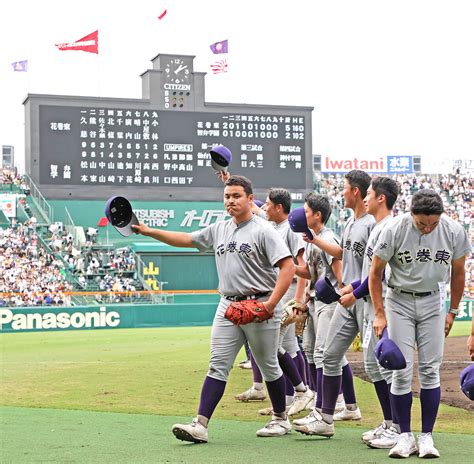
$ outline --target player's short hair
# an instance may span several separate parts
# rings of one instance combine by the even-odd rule
[[[361,170],[352,170],[345,175],[345,178],[349,183],[352,188],[358,187],[361,193],[361,197],[364,198],[366,197],[368,187],[370,186],[371,180],[370,175],[365,172]]]
[[[371,184],[372,188],[377,196],[385,195],[386,201],[386,207],[391,211],[395,203],[399,194],[400,189],[398,183],[392,178],[384,176],[378,176],[373,178]]]
[[[243,176],[236,175],[232,175],[225,183],[224,185],[227,186],[242,186],[247,196],[253,194],[253,190],[251,181],[247,178]]]
[[[429,189],[423,189],[416,192],[412,197],[410,210],[412,214],[435,215],[441,215],[444,211],[444,207],[443,202],[439,194],[433,190]]]
[[[291,209],[292,200],[291,199],[291,195],[289,191],[283,188],[271,188],[268,193],[268,197],[270,201],[276,205],[281,204],[285,214],[289,214]]]
[[[328,197],[324,195],[313,193],[315,192],[309,192],[305,198],[305,202],[309,208],[314,212],[312,213],[320,212],[321,214],[322,221],[325,225],[331,214],[331,206]]]

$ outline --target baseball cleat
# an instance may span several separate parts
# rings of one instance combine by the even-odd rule
[[[246,360],[239,363],[238,362],[238,367],[244,369],[251,369],[252,367],[251,362],[250,360]]]
[[[273,413],[273,409],[272,407],[268,407],[266,408],[265,408],[258,410],[258,413],[261,415],[272,415]]]
[[[315,409],[313,409],[310,414],[304,417],[299,419],[295,419],[292,424],[296,426],[306,425],[310,423],[316,419],[321,420],[322,420],[322,418],[319,412]]]
[[[431,433],[423,433],[418,436],[418,440],[419,456],[421,458],[439,458],[441,453],[437,450],[434,445],[432,435]]]
[[[259,437],[267,437],[282,436],[290,432],[292,427],[288,420],[278,416],[273,415],[271,421],[266,424],[264,428],[258,430],[255,434]]]
[[[394,447],[397,443],[400,434],[397,429],[392,426],[383,432],[381,436],[377,438],[365,442],[370,448],[381,449],[390,449]]]
[[[329,438],[333,436],[335,432],[334,427],[334,423],[329,424],[320,419],[314,418],[312,421],[304,425],[295,425],[295,429],[296,431],[306,435],[315,435],[327,437]]]
[[[190,424],[174,424],[172,428],[172,432],[178,440],[196,443],[208,443],[208,429],[198,422],[197,418],[194,418]]]
[[[313,391],[312,390],[313,394],[313,399],[306,405],[305,410],[309,410],[310,411],[314,409],[316,403],[317,397],[317,393]]]
[[[345,402],[342,394],[340,394],[337,399],[336,405],[335,408],[335,414],[336,414],[342,411],[346,408]]]
[[[349,410],[346,408],[342,411],[334,414],[334,420],[337,421],[359,420],[362,418],[361,413],[359,408],[358,407],[354,410]]]
[[[235,396],[235,399],[239,401],[245,402],[252,401],[262,401],[266,399],[266,394],[264,390],[258,390],[254,388],[254,385],[247,390]]]
[[[396,445],[389,451],[389,457],[398,458],[407,458],[411,455],[416,454],[418,450],[416,444],[414,436],[411,432],[408,432],[400,434]]]
[[[258,410],[258,413],[261,415],[272,415],[274,414],[273,409],[272,407],[268,407],[266,408],[265,408]],[[289,409],[289,407],[286,407],[285,412],[288,413]]]
[[[307,404],[313,400],[314,394],[309,388],[305,391],[301,392],[295,392],[294,400],[288,412],[289,417],[297,414],[304,410]]]
[[[361,438],[364,443],[366,443],[370,441],[375,439],[380,438],[387,429],[385,422],[382,422],[380,425],[373,429],[363,433]]]

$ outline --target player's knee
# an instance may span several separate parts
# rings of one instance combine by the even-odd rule
[[[392,393],[398,395],[402,395],[408,393],[412,391],[411,387],[412,383],[412,371],[406,368],[402,370],[393,371],[392,380],[392,385],[391,389]]]
[[[218,365],[211,362],[209,368],[207,375],[212,378],[226,382],[229,376],[230,370],[230,369],[232,369],[222,365]]]
[[[323,353],[323,364],[324,374],[327,375],[333,376],[337,375],[341,375],[342,371],[341,357],[337,356],[333,353],[327,352],[326,349]]]
[[[262,376],[265,382],[272,382],[280,378],[283,374],[283,372],[279,366],[271,367],[267,366],[267,367],[261,369]]]
[[[435,366],[425,365],[419,365],[419,371],[420,387],[428,389],[435,388],[440,385],[440,377],[439,368]]]
[[[365,361],[364,364],[365,371],[367,375],[371,382],[378,382],[383,380],[383,378],[380,372],[379,366],[377,362],[369,362]]]

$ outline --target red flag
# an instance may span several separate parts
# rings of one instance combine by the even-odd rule
[[[59,50],[64,51],[71,50],[75,50],[98,54],[98,30],[90,34],[76,41],[77,42],[56,44]]]
[[[225,73],[229,72],[228,71],[228,64],[226,59],[222,60],[220,60],[210,65],[211,69],[214,74]]]
[[[101,217],[98,223],[97,224],[98,227],[103,227],[107,226],[109,221],[108,220],[106,217]]]

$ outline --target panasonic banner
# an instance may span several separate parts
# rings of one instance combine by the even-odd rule
[[[119,312],[115,311],[108,311],[106,307],[70,307],[46,308],[23,308],[19,309],[13,308],[0,308],[0,332],[13,332],[34,331],[53,330],[96,329],[115,328],[120,326],[121,320]]]

